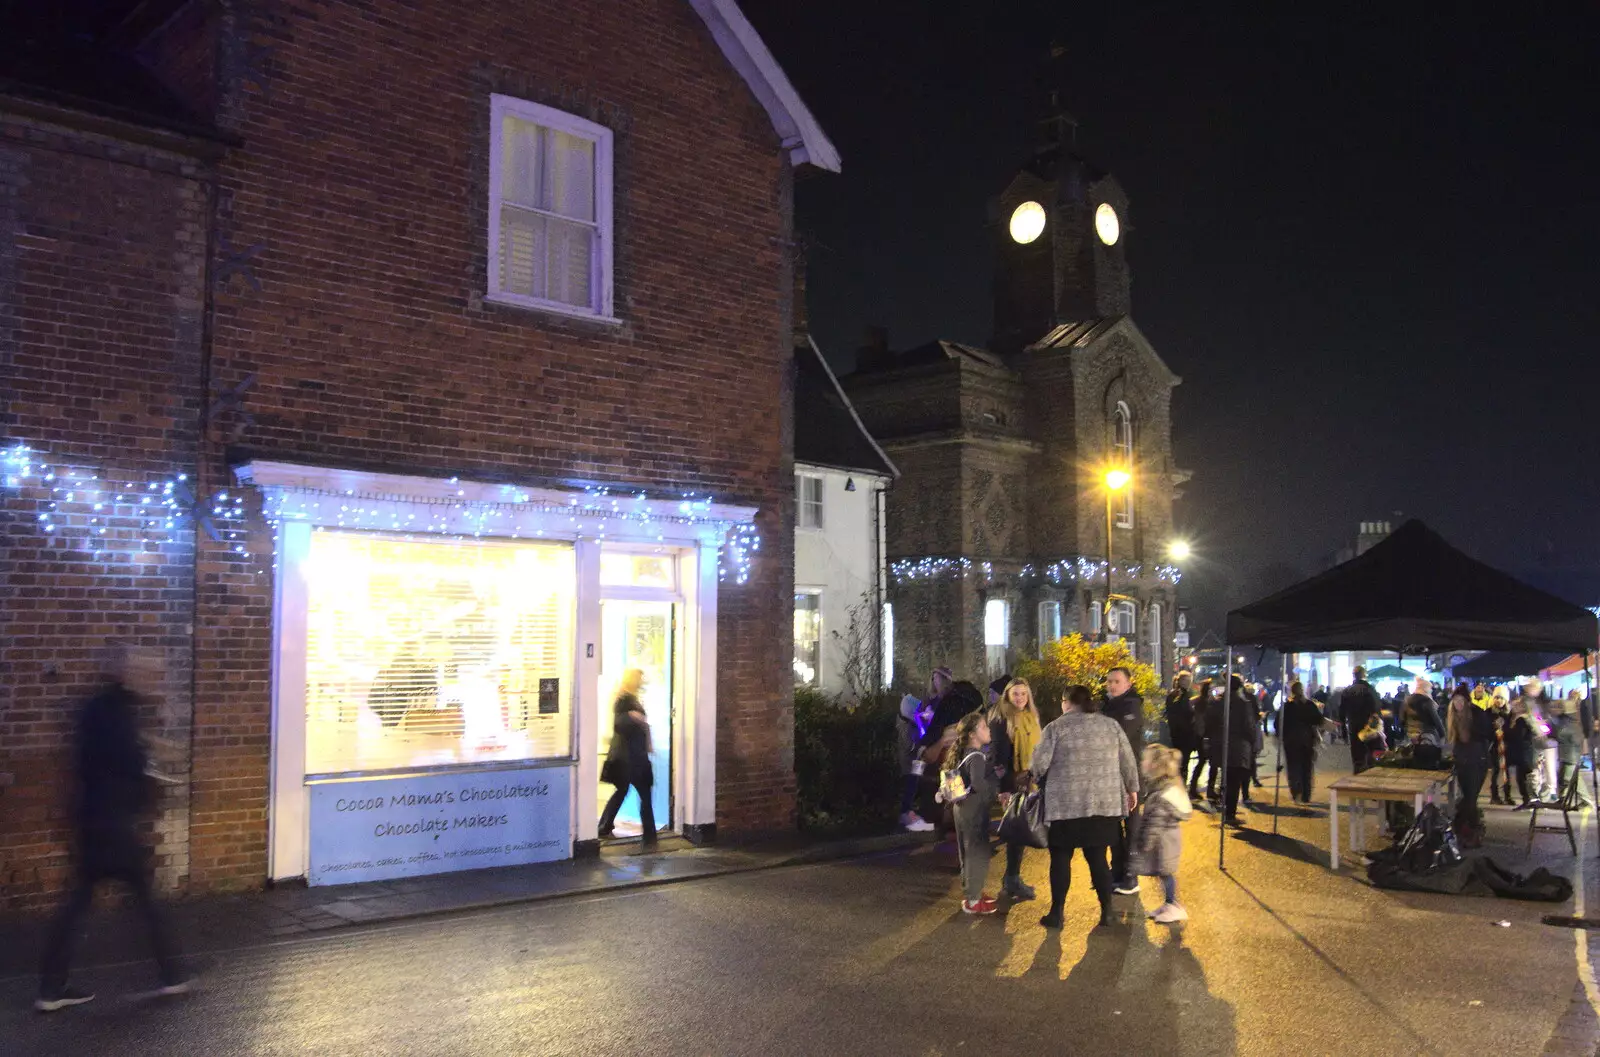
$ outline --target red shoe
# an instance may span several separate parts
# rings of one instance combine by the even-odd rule
[[[964,913],[977,915],[990,915],[997,912],[998,906],[995,900],[986,894],[982,894],[978,900],[970,902],[964,900],[961,905]]]

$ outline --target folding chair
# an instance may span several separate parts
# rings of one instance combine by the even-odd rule
[[[1530,855],[1536,833],[1565,833],[1574,857],[1577,853],[1576,840],[1570,817],[1570,813],[1578,811],[1580,764],[1574,764],[1562,783],[1560,798],[1555,806],[1536,800],[1532,808],[1525,856]],[[1560,810],[1563,822],[1559,825],[1548,823],[1540,825],[1537,818],[1542,807],[1547,810]]]

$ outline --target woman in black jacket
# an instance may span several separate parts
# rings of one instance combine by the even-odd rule
[[[1319,733],[1325,721],[1316,702],[1305,696],[1303,683],[1295,680],[1290,687],[1290,696],[1283,709],[1280,722],[1282,742],[1292,800],[1298,804],[1309,804],[1311,800],[1315,757],[1320,738]]]
[[[658,843],[652,801],[653,770],[650,760],[651,744],[649,723],[638,695],[643,683],[643,672],[634,667],[624,672],[614,706],[614,730],[600,779],[616,787],[599,820],[599,836],[603,838],[612,836],[616,816],[623,804],[630,786],[638,792],[643,848],[652,848]]]

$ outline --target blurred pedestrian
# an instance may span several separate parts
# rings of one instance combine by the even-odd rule
[[[1143,788],[1138,824],[1134,828],[1134,845],[1130,858],[1130,871],[1138,876],[1155,876],[1161,880],[1164,902],[1148,916],[1160,924],[1174,924],[1188,920],[1187,910],[1178,902],[1176,875],[1182,848],[1181,824],[1192,815],[1192,805],[1185,793],[1180,773],[1181,752],[1164,746],[1150,745],[1145,750],[1140,766]]]
[[[1505,735],[1504,744],[1508,776],[1514,776],[1520,793],[1520,801],[1515,805],[1518,810],[1531,807],[1534,793],[1532,778],[1535,765],[1536,745],[1542,738],[1535,725],[1535,719],[1530,716],[1524,698],[1520,697],[1509,705],[1510,720]]]
[[[599,837],[612,837],[616,817],[626,799],[630,787],[638,793],[642,833],[641,850],[652,850],[658,842],[652,802],[653,769],[650,757],[652,750],[650,725],[639,695],[645,681],[641,669],[631,668],[624,671],[613,707],[614,719],[613,735],[602,771],[602,780],[616,786],[599,819]]]
[[[1195,735],[1193,693],[1191,688],[1192,674],[1185,670],[1174,678],[1172,689],[1167,696],[1164,708],[1164,719],[1170,744],[1180,753],[1179,779],[1186,781],[1191,757],[1195,751],[1197,739]]]
[[[1068,689],[1061,716],[1045,727],[1031,763],[1031,771],[1043,783],[1046,818],[1049,824],[1051,906],[1040,922],[1047,928],[1061,928],[1074,851],[1082,850],[1100,905],[1100,925],[1111,925],[1112,876],[1107,856],[1112,844],[1121,837],[1126,816],[1138,804],[1139,772],[1130,745],[1116,721],[1099,714],[1100,704],[1085,687],[1076,684]]]
[[[1139,760],[1143,749],[1145,720],[1143,699],[1133,688],[1131,671],[1123,666],[1109,670],[1106,679],[1106,700],[1102,707],[1103,713],[1118,723],[1127,739],[1134,760]],[[1119,838],[1113,843],[1111,865],[1114,889],[1117,894],[1129,895],[1138,893],[1137,881],[1127,874],[1128,842],[1128,826],[1125,818],[1119,825]]]
[[[1354,669],[1352,684],[1344,689],[1340,695],[1342,721],[1349,735],[1353,771],[1358,774],[1368,769],[1372,764],[1369,735],[1364,736],[1374,715],[1381,717],[1382,708],[1376,693],[1367,681],[1367,673],[1364,667],[1359,666]]]
[[[1240,677],[1236,675],[1230,680],[1228,697],[1219,710],[1226,709],[1226,736],[1224,748],[1224,824],[1237,827],[1243,824],[1238,815],[1238,804],[1242,794],[1246,792],[1251,776],[1251,766],[1258,753],[1256,713]],[[1218,722],[1215,728],[1218,732],[1218,741],[1223,741],[1223,722]]]
[[[1311,803],[1315,759],[1320,739],[1319,733],[1325,722],[1316,702],[1305,697],[1303,683],[1296,681],[1291,684],[1289,700],[1283,708],[1281,722],[1283,749],[1291,798],[1297,804]]]
[[[1208,678],[1200,683],[1192,700],[1192,724],[1194,744],[1194,759],[1193,768],[1188,777],[1189,796],[1192,802],[1200,799],[1199,782],[1202,770],[1207,764],[1209,757],[1209,740],[1207,731],[1209,711],[1212,707],[1212,682]],[[1212,778],[1208,788],[1208,796],[1215,791],[1215,767],[1211,770]]]
[[[1457,831],[1465,847],[1476,847],[1481,845],[1485,825],[1477,801],[1488,769],[1493,735],[1493,721],[1488,711],[1473,706],[1469,690],[1460,685],[1449,700],[1446,717],[1446,739],[1452,752],[1459,799],[1455,819]]]
[[[137,833],[140,818],[154,803],[154,775],[140,735],[138,714],[157,673],[150,657],[124,643],[112,642],[101,659],[101,686],[80,706],[75,727],[72,878],[69,894],[49,928],[40,970],[40,992],[33,1006],[41,1012],[50,1012],[91,1001],[95,995],[68,984],[72,950],[81,919],[90,906],[96,886],[103,881],[119,881],[130,887],[136,907],[144,919],[161,981],[155,995],[176,995],[189,991],[193,982],[180,963],[177,946],[153,897],[151,855]]]

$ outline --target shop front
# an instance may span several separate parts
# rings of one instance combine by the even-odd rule
[[[598,777],[612,731],[612,703],[624,672],[639,668],[652,736],[656,825],[698,839],[715,831],[716,597],[723,546],[750,524],[755,511],[688,497],[672,500],[323,469],[255,461],[238,469],[241,482],[262,490],[265,513],[276,529],[269,859],[270,878],[337,884],[569,858],[596,843],[599,809],[611,790]],[[630,797],[615,829],[620,836],[638,832],[638,804]]]

